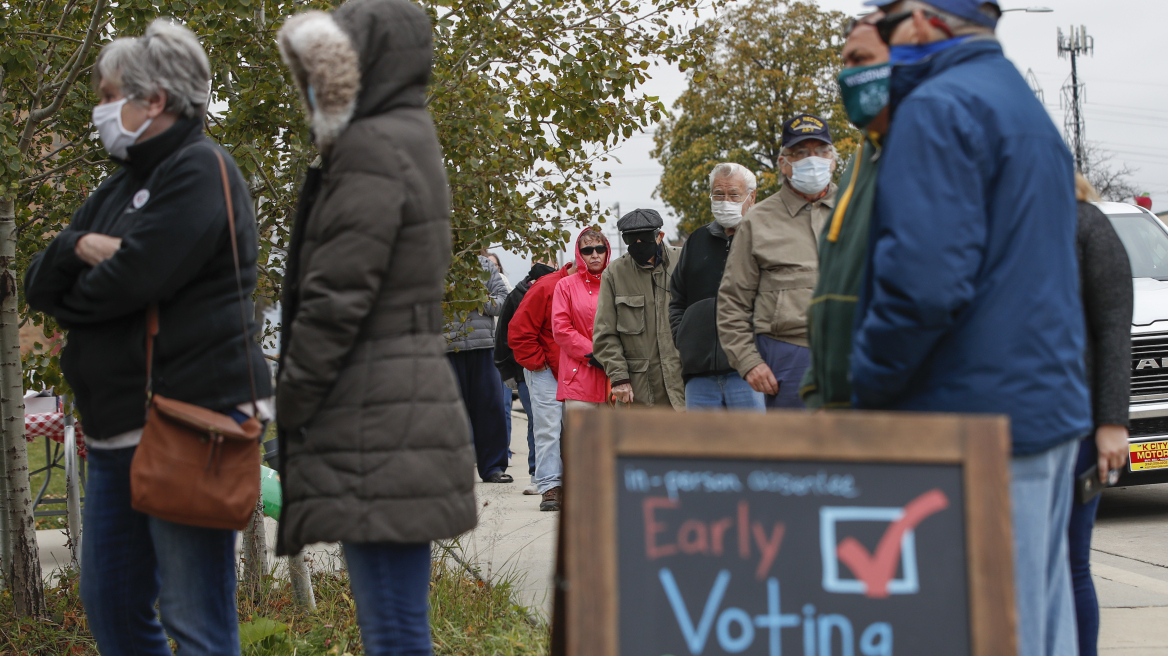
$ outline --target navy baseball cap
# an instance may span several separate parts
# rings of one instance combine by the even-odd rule
[[[978,9],[984,4],[989,4],[997,8],[1000,16],[1000,8],[997,0],[923,0],[928,4],[939,10],[973,21],[990,28],[996,27],[997,20],[983,13]],[[900,0],[868,0],[863,5],[868,6],[874,6],[882,8]]]
[[[832,144],[832,138],[827,123],[822,119],[816,116],[808,114],[800,114],[786,121],[782,127],[781,142],[782,148],[789,148],[803,141],[810,139],[817,139]]]

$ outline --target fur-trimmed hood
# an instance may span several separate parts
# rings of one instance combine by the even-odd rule
[[[429,18],[421,8],[406,0],[350,0],[332,13],[313,10],[289,18],[278,33],[277,39],[282,58],[293,72],[318,148],[325,153],[353,120],[384,113],[398,107],[423,107],[432,61],[432,38]]]

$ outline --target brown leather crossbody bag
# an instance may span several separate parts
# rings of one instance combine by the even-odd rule
[[[243,332],[244,350],[250,384],[253,416],[241,425],[229,416],[192,404],[160,396],[152,391],[154,340],[159,330],[158,306],[154,304],[147,309],[146,354],[146,423],[131,465],[132,508],[149,515],[177,523],[208,528],[241,530],[246,527],[255,509],[260,489],[260,448],[263,426],[258,419],[255,377],[249,346],[246,313],[232,200],[226,166],[222,154],[216,149],[224,190]]]

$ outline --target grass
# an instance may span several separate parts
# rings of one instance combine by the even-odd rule
[[[434,649],[437,656],[542,656],[548,652],[549,634],[547,624],[532,618],[527,609],[516,603],[511,579],[488,585],[447,558],[437,556],[433,563],[430,591],[431,621]],[[295,606],[290,584],[282,578],[268,577],[264,592],[254,599],[242,595],[238,601],[242,656],[360,656],[362,651],[355,607],[345,570],[314,572],[312,578],[317,604],[316,613],[304,613]],[[16,620],[9,592],[0,593],[0,656],[37,656],[44,655],[98,656],[79,600],[77,572],[66,570],[46,592],[49,620]]]

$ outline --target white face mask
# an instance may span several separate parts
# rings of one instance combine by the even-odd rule
[[[99,133],[102,142],[105,148],[110,155],[119,159],[127,159],[127,147],[134,144],[141,135],[152,123],[152,119],[147,119],[138,130],[131,132],[127,131],[121,121],[121,108],[129,101],[128,97],[118,101],[95,106],[92,111],[92,121]]]
[[[745,201],[738,202],[724,201],[711,201],[711,210],[716,222],[724,228],[731,229],[735,228],[741,221],[743,217],[742,210]]]
[[[792,164],[793,171],[790,179],[792,186],[798,191],[808,195],[814,195],[820,193],[830,184],[832,159],[814,156],[810,156]]]

